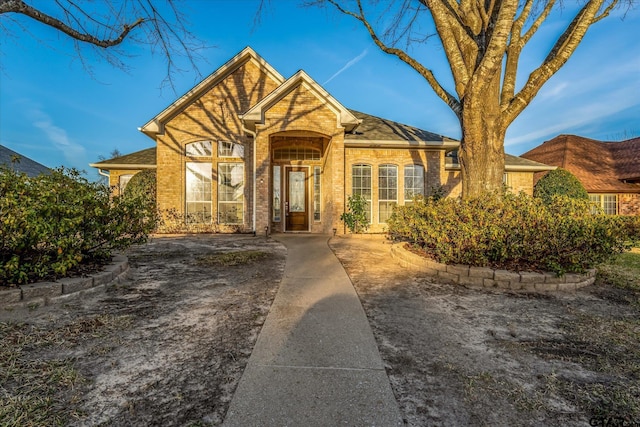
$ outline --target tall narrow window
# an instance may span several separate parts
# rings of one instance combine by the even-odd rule
[[[320,185],[321,177],[321,168],[315,165],[313,173],[313,189],[314,193],[313,197],[314,209],[314,221],[320,221],[321,219],[321,183]]]
[[[378,196],[379,212],[379,223],[385,223],[392,213],[394,207],[397,203],[398,193],[397,188],[398,184],[397,173],[397,165],[380,165],[378,169],[378,184],[379,192]]]
[[[220,224],[243,224],[244,192],[244,165],[241,163],[220,163],[218,166],[218,219]]]
[[[352,166],[352,195],[359,194],[367,201],[367,221],[371,224],[371,209],[372,205],[371,201],[372,193],[372,169],[370,165],[358,164]]]
[[[210,223],[212,215],[212,187],[211,189],[212,182],[211,163],[198,163],[188,162],[186,165],[186,210],[188,223]]]
[[[211,141],[197,141],[199,142],[190,143],[185,146],[185,152],[186,156],[193,157],[212,157],[212,146]]]
[[[281,169],[279,165],[275,165],[273,168],[273,222],[280,222],[281,220]]]
[[[424,168],[420,165],[406,165],[404,168],[404,195],[405,205],[411,204],[416,196],[424,196]]]
[[[240,144],[232,142],[226,141],[218,141],[218,157],[235,158],[244,158],[244,147]]]
[[[124,174],[126,175],[121,175],[119,178],[119,186],[120,194],[124,194],[123,193],[126,187],[133,175],[134,174]]]

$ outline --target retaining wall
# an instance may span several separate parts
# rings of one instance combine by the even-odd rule
[[[406,243],[397,243],[392,245],[391,252],[393,257],[397,259],[404,267],[434,276],[451,283],[480,288],[497,288],[518,291],[535,291],[539,292],[560,291],[573,291],[577,289],[594,283],[597,269],[592,269],[582,274],[566,274],[562,276],[552,273],[516,272],[505,270],[496,270],[486,267],[472,267],[465,265],[448,265],[439,263],[411,252],[405,248]]]

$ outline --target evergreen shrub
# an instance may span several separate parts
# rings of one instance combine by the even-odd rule
[[[53,279],[67,275],[84,264],[94,264],[108,261],[113,251],[125,249],[133,244],[144,242],[155,225],[149,218],[144,206],[139,197],[112,197],[107,186],[85,180],[77,170],[61,168],[33,178],[6,168],[0,168],[0,285],[13,286],[43,279]]]
[[[507,193],[486,195],[472,200],[420,198],[410,205],[397,207],[388,222],[390,234],[396,239],[408,241],[414,248],[443,263],[481,266],[518,271],[550,271],[562,274],[569,272],[582,272],[629,248],[637,238],[630,238],[631,225],[621,217],[590,214],[590,201],[562,196],[552,196],[549,203],[522,193],[518,195]]]

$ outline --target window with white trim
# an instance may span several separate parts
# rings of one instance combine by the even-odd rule
[[[218,157],[223,158],[244,158],[244,146],[240,144],[228,141],[218,141]]]
[[[281,193],[280,195],[281,187],[281,167],[278,165],[274,165],[273,168],[273,222],[281,222]]]
[[[613,215],[618,215],[618,194],[589,194],[589,198],[594,206],[593,213],[598,213],[598,208],[601,209],[604,214]]]
[[[424,196],[424,166],[413,164],[413,165],[404,165],[404,197],[405,205],[411,204],[416,196]]]
[[[244,164],[240,163],[218,163],[218,220],[220,224],[242,224],[244,219]]]
[[[361,164],[354,164],[352,167],[352,195],[359,194],[367,201],[367,210],[366,214],[368,223],[371,223],[372,191],[372,169],[371,165]]]
[[[398,194],[398,169],[396,165],[386,164],[378,166],[378,189],[379,223],[385,223],[392,213],[394,208],[397,204]]]
[[[206,163],[186,162],[186,221],[189,223],[210,223],[212,218],[212,167],[211,163]]]
[[[212,157],[212,145],[211,141],[198,141],[192,143],[186,144],[185,149],[185,155],[191,157]]]
[[[131,178],[133,177],[133,174],[125,174],[119,176],[119,189],[121,195],[124,191]]]
[[[313,171],[313,187],[314,195],[313,193],[314,217],[314,221],[321,221],[321,168],[318,166],[314,166]]]

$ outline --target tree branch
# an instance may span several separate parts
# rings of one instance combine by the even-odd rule
[[[456,98],[442,87],[433,74],[432,71],[425,67],[406,53],[400,49],[387,46],[379,37],[366,18],[362,7],[361,0],[358,0],[359,13],[355,13],[344,8],[334,0],[326,0],[330,3],[339,11],[344,14],[353,17],[362,23],[367,30],[374,43],[384,52],[395,56],[416,70],[421,75],[425,78],[436,94],[439,97],[449,106],[459,118],[461,113],[460,103]]]
[[[540,66],[530,74],[528,80],[518,94],[507,104],[503,108],[503,118],[508,126],[526,107],[537,94],[541,88],[566,62],[574,52],[589,28],[603,15],[598,13],[605,0],[589,0],[576,15],[563,33],[556,42],[548,55]],[[603,13],[607,13],[617,4],[619,0],[613,0]]]
[[[34,8],[20,0],[0,0],[0,14],[7,13],[17,13],[22,14],[51,27],[66,34],[74,39],[94,45],[99,47],[106,48],[121,44],[133,29],[145,22],[145,19],[139,18],[130,24],[124,24],[122,29],[116,38],[108,39],[100,39],[88,33],[79,31],[69,26],[63,22]]]

